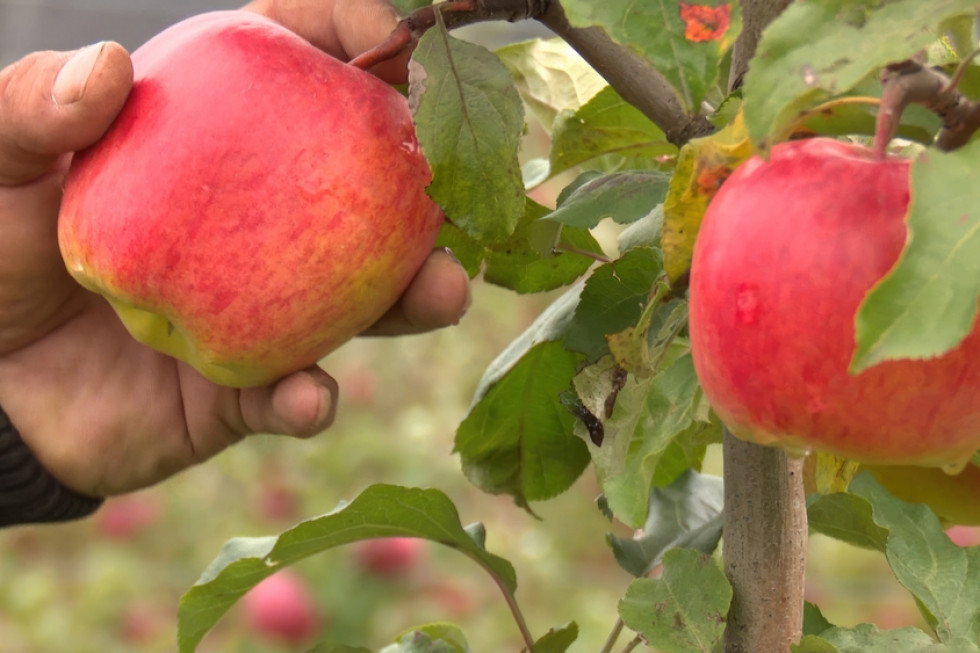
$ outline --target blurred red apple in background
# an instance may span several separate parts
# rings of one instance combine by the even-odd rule
[[[855,346],[855,314],[866,294],[894,265],[906,241],[905,217],[909,200],[909,161],[897,158],[878,160],[866,147],[820,138],[776,144],[767,160],[755,156],[735,170],[710,203],[696,241],[690,279],[690,334],[694,364],[710,405],[737,437],[799,451],[824,451],[859,462],[937,466],[961,466],[980,446],[980,332],[976,329],[955,349],[935,359],[888,361],[851,376],[848,371]]]
[[[431,251],[443,214],[424,192],[432,174],[419,148],[406,98],[374,76],[336,60],[273,21],[243,10],[203,14],[171,26],[133,53],[135,84],[125,107],[101,142],[74,157],[66,184],[59,224],[59,241],[68,271],[84,286],[105,296],[137,340],[185,361],[216,383],[240,387],[265,384],[313,363],[376,321],[397,299]]]
[[[358,543],[356,550],[356,557],[360,568],[370,575],[383,578],[396,578],[405,576],[421,562],[423,542],[417,538],[403,537],[391,537],[363,541]]]
[[[240,600],[247,624],[252,631],[271,641],[276,641],[297,647],[309,645],[316,636],[321,627],[321,618],[317,611],[311,591],[301,577],[288,570],[281,570],[257,584]]]
[[[161,512],[161,507],[158,501],[145,494],[131,494],[107,499],[96,514],[94,520],[96,530],[105,538],[119,540],[128,540],[138,536],[156,522]]]
[[[955,526],[947,529],[946,533],[952,542],[961,547],[970,547],[980,545],[980,528],[969,526]]]

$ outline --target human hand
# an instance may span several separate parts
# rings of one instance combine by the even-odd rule
[[[57,215],[70,154],[95,142],[107,129],[125,101],[132,84],[132,67],[127,52],[115,43],[104,43],[73,53],[42,52],[31,55],[0,72],[0,404],[38,461],[63,485],[80,494],[99,497],[123,493],[151,485],[208,458],[251,433],[276,433],[305,437],[321,432],[333,419],[338,393],[336,381],[316,366],[296,373],[264,388],[234,389],[213,385],[188,366],[133,341],[105,300],[79,287],[66,272],[57,244]],[[398,19],[384,0],[257,0],[246,8],[276,19],[337,58],[348,59],[386,38]],[[390,335],[427,331],[457,322],[469,304],[468,276],[448,252],[435,250],[396,305],[369,332]],[[405,81],[404,59],[386,63],[374,71],[390,82]]]

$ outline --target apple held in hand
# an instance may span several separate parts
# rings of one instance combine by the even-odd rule
[[[432,176],[418,145],[407,102],[398,92],[369,74],[334,59],[271,20],[242,10],[202,14],[167,29],[133,53],[135,81],[131,96],[107,135],[93,147],[75,156],[67,181],[59,222],[59,240],[68,271],[83,285],[107,298],[135,339],[187,362],[216,383],[240,387],[262,385],[313,363],[376,321],[395,302],[430,252],[443,217],[424,191]]]
[[[980,335],[976,329],[955,349],[936,359],[888,361],[853,376],[847,371],[855,346],[855,313],[866,294],[897,260],[906,241],[905,217],[909,200],[909,162],[899,158],[876,160],[868,149],[824,138],[777,144],[767,161],[757,157],[745,163],[727,180],[709,206],[696,242],[690,280],[690,327],[692,354],[702,386],[713,408],[736,436],[765,444],[776,444],[791,449],[825,451],[860,462],[933,466],[961,466],[980,446]]]

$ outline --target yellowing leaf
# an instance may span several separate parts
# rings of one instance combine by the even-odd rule
[[[736,168],[756,152],[748,137],[743,117],[740,112],[731,124],[715,134],[691,141],[680,150],[675,174],[671,181],[664,204],[664,222],[661,234],[665,270],[672,284],[685,281],[690,268],[694,243],[704,214],[715,193]]]

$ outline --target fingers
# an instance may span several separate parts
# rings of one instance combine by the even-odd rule
[[[399,19],[396,11],[387,0],[253,0],[243,9],[267,16],[293,31],[334,57],[347,61],[380,43],[393,31]],[[398,84],[407,82],[407,63],[411,53],[407,51],[396,58],[375,67],[370,71],[389,83]]]
[[[290,375],[271,386],[243,389],[240,394],[240,405],[242,417],[248,430],[252,432],[307,437],[317,434],[330,426],[334,419],[339,389],[336,381],[317,366]]]
[[[447,249],[437,249],[431,254],[397,304],[363,335],[403,335],[429,331],[458,323],[469,307],[471,299],[468,275],[453,254]]]
[[[354,2],[337,0],[334,10],[334,26],[339,39],[347,55],[352,58],[370,49],[384,41],[394,30],[399,20],[397,13],[388,2],[381,0]],[[407,49],[398,56],[371,68],[371,72],[392,85],[407,83],[408,61],[411,55],[411,50]]]
[[[60,156],[89,146],[101,137],[124,104],[132,85],[132,65],[126,52],[119,44],[104,42],[71,53],[49,52],[35,53],[0,71],[0,185],[17,185],[36,179],[49,171]]]

